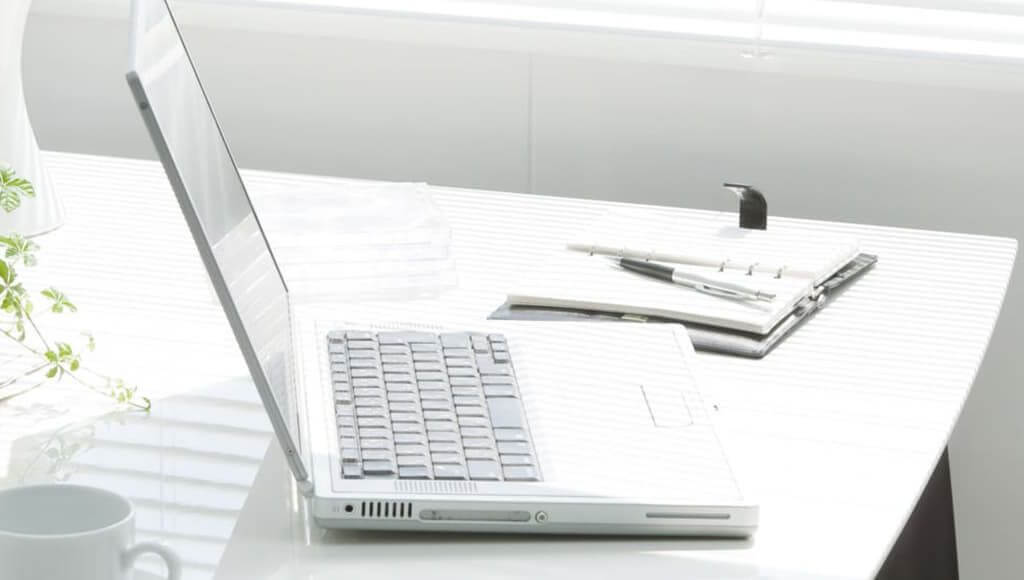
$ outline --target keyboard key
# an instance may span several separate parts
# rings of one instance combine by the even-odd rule
[[[443,410],[450,411],[454,409],[452,402],[446,398],[439,398],[437,399],[426,399],[421,401],[421,406],[424,411],[433,410]]]
[[[344,383],[348,382],[349,378],[347,372],[341,371],[334,371],[331,376],[333,382],[338,383]]]
[[[385,417],[368,417],[362,416],[357,418],[357,423],[360,429],[368,427],[390,427],[390,421]]]
[[[410,363],[394,363],[382,362],[382,371],[385,373],[411,373],[413,369]]]
[[[407,365],[411,363],[411,359],[409,356],[402,354],[382,354],[380,358],[382,363]]]
[[[435,351],[419,351],[412,353],[412,358],[414,362],[440,362],[441,358],[439,353]]]
[[[352,370],[364,368],[380,369],[380,363],[375,359],[365,358],[351,359],[349,365]]]
[[[358,479],[363,477],[363,472],[361,466],[358,464],[344,464],[343,467],[343,477],[347,479]]]
[[[408,422],[392,423],[392,429],[395,434],[396,440],[398,435],[401,433],[422,433],[423,427],[421,423]]]
[[[449,369],[456,368],[465,367],[472,368],[474,364],[473,360],[469,358],[446,358],[445,361],[446,364]]]
[[[351,350],[377,350],[377,342],[373,340],[371,336],[366,339],[362,339],[356,340],[350,338],[345,345]]]
[[[514,385],[515,383],[513,377],[509,375],[484,375],[480,377],[482,385]]]
[[[375,368],[354,368],[350,370],[350,376],[354,378],[367,377],[380,377],[380,371]]]
[[[383,395],[383,391],[381,387],[375,386],[371,386],[367,387],[357,387],[353,389],[355,396],[360,397],[377,397]]]
[[[392,460],[392,452],[387,449],[363,449],[361,454],[363,461],[376,460]]]
[[[438,442],[430,442],[429,448],[432,453],[445,453],[443,452],[456,453],[463,451],[460,443],[444,441]]]
[[[455,422],[451,420],[427,420],[425,424],[428,431],[455,431],[457,427]]]
[[[365,349],[367,350],[349,350],[348,357],[350,361],[358,359],[371,359],[376,360],[378,355],[376,350]]]
[[[347,374],[348,370],[347,362],[332,362],[330,365],[330,371],[339,373]]]
[[[506,427],[521,428],[525,426],[522,416],[520,403],[517,399],[505,398],[489,398],[487,402],[491,420],[493,427],[498,428]]]
[[[344,345],[339,343],[330,343],[329,346],[329,354],[345,354],[346,350]]]
[[[431,400],[441,400],[450,401],[450,396],[447,390],[424,390],[420,389],[420,397],[422,401]]]
[[[445,366],[438,361],[419,361],[414,364],[415,371],[435,371],[440,372],[445,370]]]
[[[426,445],[422,443],[399,443],[401,444],[396,444],[395,449],[396,454],[401,455],[426,455],[428,449]]]
[[[404,392],[388,391],[387,396],[387,400],[393,403],[398,402],[418,402],[419,400],[418,394],[411,392]]]
[[[398,392],[415,393],[418,391],[414,383],[406,382],[391,382],[389,383],[385,383],[385,388],[388,393]]]
[[[473,427],[486,428],[489,430],[491,426],[490,422],[486,417],[470,416],[460,416],[458,419],[459,426],[462,428],[467,427]]]
[[[522,465],[503,466],[504,478],[509,481],[537,481],[540,480],[534,467]]]
[[[416,371],[415,376],[417,381],[444,381],[447,379],[447,375],[445,373],[434,371],[422,371],[424,372]]]
[[[490,437],[463,437],[462,440],[463,447],[468,451],[470,449],[480,449],[495,450],[495,443]]]
[[[411,343],[410,347],[415,357],[415,353],[420,352],[432,352],[436,353],[440,351],[437,345],[433,343],[426,344],[424,343]]]
[[[438,420],[447,421],[455,421],[455,415],[453,411],[443,410],[424,410],[422,414],[423,419],[430,421]]]
[[[339,441],[339,445],[341,449],[357,449],[357,443],[355,438],[343,437]]]
[[[484,400],[480,397],[475,395],[469,396],[461,395],[453,396],[453,401],[456,406],[467,406],[482,405]]]
[[[413,383],[413,378],[410,373],[384,373],[384,380],[388,383]]]
[[[499,453],[504,454],[530,454],[530,448],[528,443],[521,441],[498,441],[497,445]]]
[[[507,351],[501,351],[495,350],[493,354],[494,361],[497,363],[510,363],[510,357]]]
[[[481,384],[479,378],[472,376],[454,376],[449,379],[450,386],[455,387],[479,387]]]
[[[512,373],[510,364],[496,363],[489,361],[482,361],[478,360],[477,369],[481,376],[490,375],[511,375]]]
[[[390,416],[393,423],[421,423],[423,420],[422,416],[417,412],[392,412]]]
[[[528,441],[526,433],[523,429],[509,428],[494,428],[494,434],[496,441]]]
[[[390,429],[386,427],[376,427],[368,428],[364,427],[359,429],[359,433],[360,437],[369,439],[370,438],[378,438],[391,439],[392,433]]]
[[[340,437],[355,438],[357,435],[357,429],[353,426],[339,426],[338,430]]]
[[[430,468],[423,466],[400,466],[398,471],[401,478],[406,479],[429,479],[430,475]]]
[[[463,437],[491,437],[491,429],[488,427],[461,427],[461,433]]]
[[[499,480],[501,476],[501,469],[497,462],[492,460],[485,460],[477,459],[475,460],[466,460],[467,467],[470,479],[477,480]]]
[[[372,406],[360,406],[356,408],[356,415],[362,417],[386,417],[387,411],[382,407]]]
[[[382,387],[381,379],[377,378],[353,378],[351,382],[353,387]]]
[[[357,395],[354,399],[354,404],[357,408],[362,407],[384,407],[385,401],[382,396],[374,395]]]
[[[396,462],[398,466],[427,466],[431,464],[425,454],[420,455],[397,455]]]
[[[506,342],[506,337],[502,334],[495,333],[488,335],[488,339],[491,343],[502,342]]]
[[[360,449],[364,450],[369,449],[384,449],[391,450],[393,446],[392,442],[388,439],[376,438],[360,438],[359,443]]]
[[[425,435],[420,432],[396,432],[394,435],[394,440],[397,450],[397,444],[426,444],[427,440]]]
[[[455,479],[459,480],[466,479],[466,468],[461,465],[440,464],[434,466],[434,473],[435,479]]]
[[[464,450],[464,454],[467,459],[496,459],[497,455],[496,450],[484,447],[479,448],[468,448]]]
[[[412,331],[401,331],[397,332],[378,332],[377,337],[378,341],[381,345],[388,344],[421,343],[433,343],[437,340],[435,335],[431,333]]]
[[[468,358],[473,356],[473,352],[467,348],[444,348],[443,352],[446,358]]]
[[[440,335],[440,339],[442,346],[452,348],[470,348],[470,337],[464,333],[445,333]]]
[[[372,340],[374,337],[373,333],[368,331],[356,331],[346,331],[344,335],[346,339],[353,340]],[[334,336],[338,336],[336,333]]]
[[[487,417],[487,410],[481,403],[467,406],[465,405],[456,406],[455,410],[457,415],[460,417],[467,417],[471,416],[480,417]]]
[[[427,437],[430,442],[445,441],[456,442],[460,441],[461,437],[456,431],[443,431],[427,430]]]
[[[381,355],[394,354],[403,354],[407,355],[411,352],[408,346],[401,344],[395,345],[382,345],[379,350]]]
[[[390,401],[389,408],[392,413],[392,418],[394,421],[394,413],[398,412],[417,413],[419,412],[419,405],[415,402],[400,402]]]
[[[483,389],[485,396],[490,397],[517,397],[517,391],[514,385],[485,385]]]
[[[395,474],[395,465],[392,461],[386,460],[376,460],[372,461],[363,461],[363,470],[366,475],[391,475]]]
[[[431,453],[431,459],[434,465],[443,464],[461,464],[463,460],[461,453],[453,452],[443,452],[441,453]]]
[[[477,353],[485,353],[490,350],[490,346],[489,342],[485,336],[481,335],[473,335],[471,339],[473,348]]]
[[[353,463],[359,461],[360,457],[358,450],[354,448],[341,448],[341,457],[343,462],[348,463]]]
[[[475,399],[479,399],[479,396],[483,394],[481,389],[478,387],[467,386],[459,387],[453,386],[451,390],[454,397],[471,397]]]

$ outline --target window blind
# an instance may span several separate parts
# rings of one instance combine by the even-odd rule
[[[211,2],[310,6],[365,12],[502,23],[514,25],[609,31],[720,40],[751,45],[754,54],[774,47],[809,46],[843,50],[883,51],[1000,59],[1024,59],[1024,0],[206,0]]]

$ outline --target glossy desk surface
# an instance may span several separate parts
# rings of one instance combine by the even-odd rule
[[[0,487],[56,479],[101,485],[128,495],[137,504],[139,537],[163,540],[183,554],[188,579],[540,577],[871,578],[889,551],[945,445],[978,369],[1002,302],[1017,247],[1008,239],[783,219],[791,226],[859,235],[865,250],[881,255],[877,267],[763,361],[701,354],[705,395],[718,403],[722,435],[742,480],[762,504],[762,526],[751,541],[626,538],[530,537],[329,532],[310,525],[262,410],[161,169],[155,163],[51,153],[46,160],[68,211],[68,224],[40,240],[42,263],[31,278],[60,287],[80,305],[79,315],[46,321],[57,333],[91,329],[100,345],[90,364],[138,383],[156,400],[153,413],[110,412],[109,401],[68,384],[44,387],[0,403]],[[437,188],[435,196],[452,227],[459,285],[435,298],[402,303],[317,306],[333,315],[430,312],[440,316],[485,316],[502,302],[508,284],[574,229],[613,204],[601,202]],[[345,190],[346,181],[255,172],[246,175],[255,200],[305,186]],[[139,578],[159,577],[159,563],[146,560]],[[957,264],[958,276],[947,275],[950,263]]]

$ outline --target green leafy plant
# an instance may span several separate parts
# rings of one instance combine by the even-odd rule
[[[35,197],[35,190],[32,184],[26,179],[19,177],[11,167],[0,167],[0,208],[9,213],[18,208],[21,204],[23,197]]]
[[[38,386],[47,380],[61,380],[67,378],[89,389],[110,397],[119,403],[148,411],[152,403],[147,397],[137,396],[138,388],[126,384],[123,380],[91,371],[82,366],[83,352],[90,352],[95,349],[95,340],[89,333],[81,333],[76,342],[50,340],[37,325],[34,297],[39,296],[45,301],[46,307],[43,312],[53,315],[65,315],[76,312],[78,308],[65,293],[52,286],[37,293],[30,292],[24,285],[18,267],[32,268],[38,264],[38,244],[18,234],[0,235],[0,248],[4,256],[0,260],[0,334],[18,345],[37,359],[23,374],[0,381],[0,389],[26,378],[41,374],[46,378],[33,386]],[[9,168],[0,168],[0,206],[9,213],[20,205],[22,196],[35,196],[32,185]]]

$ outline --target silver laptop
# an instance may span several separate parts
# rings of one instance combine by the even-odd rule
[[[447,531],[747,536],[756,528],[758,508],[744,496],[721,447],[693,375],[694,353],[685,331],[677,325],[478,321],[456,324],[330,321],[293,306],[286,284],[165,0],[134,0],[133,62],[127,80],[300,489],[309,497],[316,522],[324,527]]]

